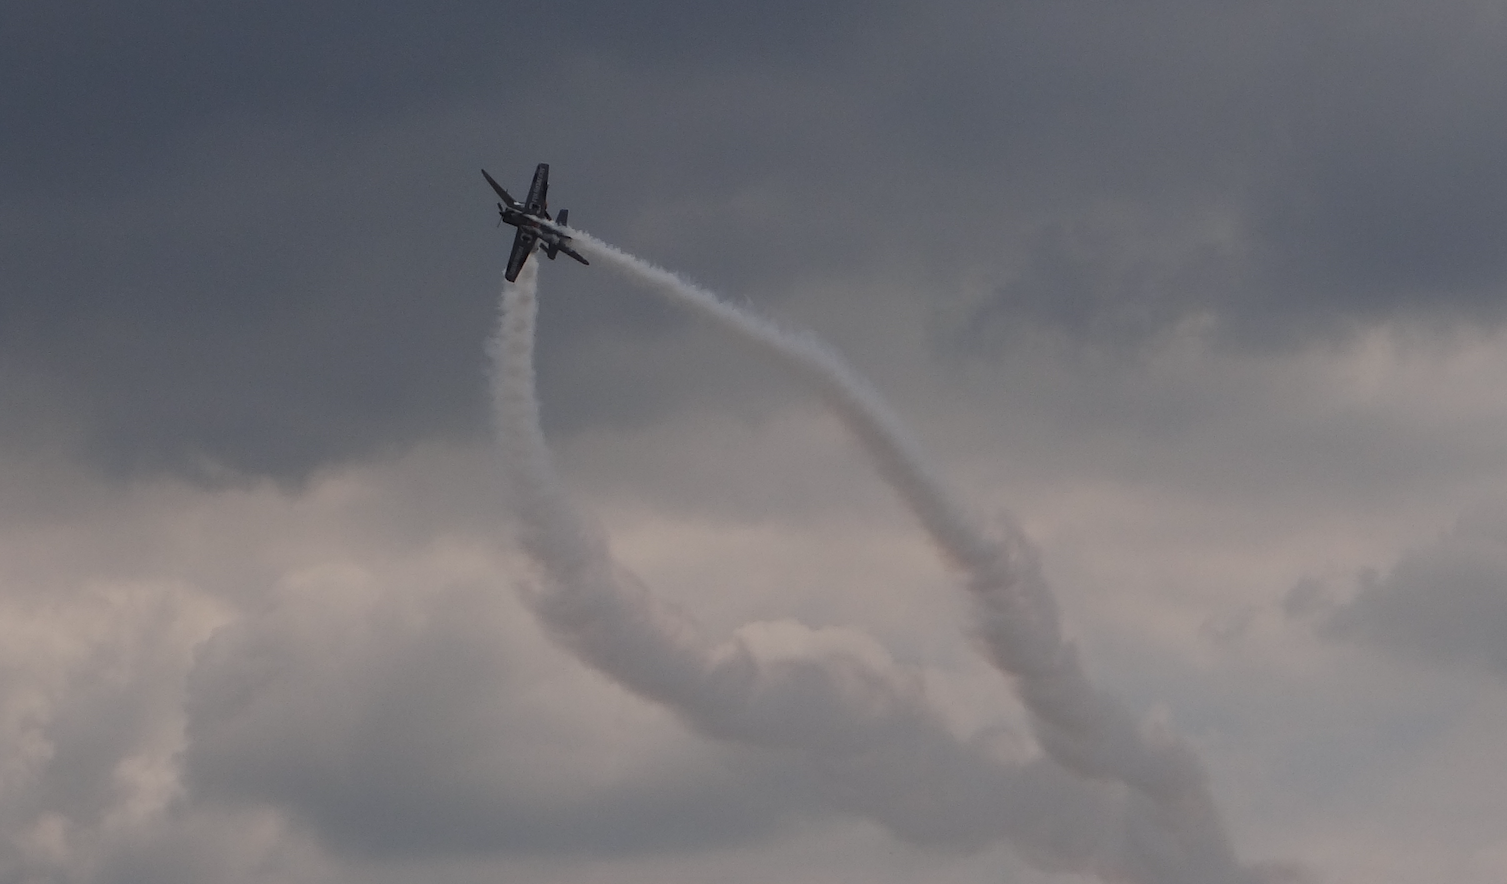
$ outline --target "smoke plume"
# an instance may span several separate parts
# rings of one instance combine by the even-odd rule
[[[1011,526],[989,534],[955,502],[890,408],[836,353],[809,334],[790,333],[676,276],[578,232],[581,251],[760,348],[811,384],[845,425],[953,567],[962,574],[975,608],[973,632],[1030,713],[1039,753],[1028,757],[985,736],[960,740],[927,697],[917,672],[812,631],[807,655],[770,659],[755,652],[744,629],[715,642],[687,614],[657,598],[614,561],[604,531],[575,509],[555,474],[538,419],[533,363],[537,262],[503,292],[502,327],[493,347],[495,412],[503,453],[518,503],[521,545],[537,566],[536,582],[524,594],[552,636],[584,661],[638,694],[662,704],[706,736],[778,750],[810,769],[834,804],[877,821],[901,836],[920,842],[975,847],[1003,837],[1042,869],[1093,873],[1105,880],[1157,884],[1252,884],[1272,877],[1239,864],[1226,838],[1199,760],[1188,745],[1167,731],[1141,728],[1125,708],[1090,684],[1073,646],[1063,639],[1057,609],[1027,540]]]

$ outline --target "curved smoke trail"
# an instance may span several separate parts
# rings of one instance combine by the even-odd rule
[[[889,408],[836,354],[812,336],[791,334],[669,273],[579,233],[582,250],[775,355],[813,384],[858,440],[949,561],[964,573],[977,610],[976,629],[989,658],[1013,680],[1046,757],[1014,761],[983,739],[959,740],[925,696],[916,673],[886,660],[881,665],[836,647],[795,658],[762,659],[741,634],[713,643],[685,613],[653,597],[639,581],[616,565],[602,530],[574,510],[555,475],[539,424],[533,374],[536,264],[504,292],[501,330],[494,347],[494,392],[499,435],[518,499],[523,547],[538,565],[540,586],[528,599],[556,640],[627,688],[667,706],[703,734],[797,753],[829,783],[834,800],[915,840],[975,845],[1004,836],[1044,869],[1089,871],[1111,881],[1249,884],[1265,877],[1240,865],[1229,846],[1194,752],[1169,734],[1144,732],[1125,709],[1091,685],[1061,632],[1054,600],[1022,535],[1010,528],[1003,537],[989,537],[955,504]]]

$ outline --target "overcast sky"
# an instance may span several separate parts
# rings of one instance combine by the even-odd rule
[[[1507,877],[1507,156],[1507,7],[1494,2],[1047,2],[481,3],[0,3],[0,882],[794,882],[1082,882],[1009,837],[923,834],[808,757],[716,734],[603,675],[551,638],[524,602],[537,575],[514,540],[516,520],[488,401],[488,356],[511,229],[500,229],[481,167],[517,193],[539,161],[552,164],[551,203],[582,229],[838,347],[888,400],[971,511],[1015,518],[1035,545],[1089,676],[1141,720],[1179,733],[1199,754],[1231,844],[1242,861],[1292,863],[1320,882],[1499,882]],[[603,525],[619,563],[714,639],[742,635],[779,660],[836,652],[904,670],[952,734],[1040,754],[1012,684],[979,654],[958,578],[802,378],[602,266],[541,261],[538,369],[545,433],[575,504]]]

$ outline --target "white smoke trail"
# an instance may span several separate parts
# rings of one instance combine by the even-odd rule
[[[575,512],[554,475],[539,424],[532,363],[536,270],[531,264],[518,284],[506,288],[494,386],[499,434],[518,496],[524,547],[540,566],[542,588],[529,599],[554,636],[586,661],[633,690],[664,704],[709,736],[799,752],[834,784],[839,800],[912,839],[973,844],[1004,836],[1044,868],[1093,872],[1110,881],[1251,883],[1263,877],[1238,865],[1225,837],[1196,757],[1186,745],[1167,734],[1145,734],[1123,708],[1093,688],[1061,633],[1054,601],[1023,538],[1012,529],[1000,540],[983,534],[945,491],[890,410],[833,352],[811,336],[791,334],[663,271],[581,233],[576,236],[584,251],[767,350],[812,382],[864,447],[949,560],[965,574],[978,611],[978,632],[992,661],[1013,678],[1049,760],[1010,762],[982,741],[958,741],[927,700],[914,673],[887,661],[881,666],[839,650],[774,661],[758,658],[742,635],[715,645],[681,612],[655,599],[637,580],[616,566],[602,532]]]

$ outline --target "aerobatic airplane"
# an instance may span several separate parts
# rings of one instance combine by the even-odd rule
[[[483,169],[482,174],[503,202],[498,204],[501,219],[499,225],[504,222],[517,228],[504,278],[513,283],[535,247],[540,247],[552,261],[561,251],[583,264],[590,263],[570,247],[571,237],[565,233],[569,210],[561,209],[557,220],[552,219],[547,209],[548,164],[542,163],[537,166],[525,203],[517,202]]]

